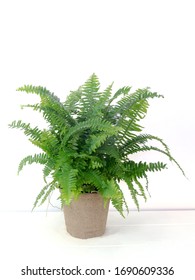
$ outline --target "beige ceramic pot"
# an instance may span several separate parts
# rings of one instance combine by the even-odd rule
[[[64,212],[66,228],[68,233],[74,237],[84,239],[96,237],[103,235],[105,231],[108,213],[109,205],[109,200],[104,206],[104,201],[102,197],[97,193],[87,193],[85,194],[81,194],[78,200],[73,200],[69,206],[64,205]]]

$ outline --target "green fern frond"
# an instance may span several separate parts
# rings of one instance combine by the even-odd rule
[[[42,199],[39,205],[39,206],[43,204],[49,197],[52,192],[56,189],[56,184],[53,182],[52,182],[47,190],[42,197]]]
[[[43,130],[41,134],[39,139],[37,140],[31,140],[30,138],[31,143],[40,148],[46,153],[51,156],[53,156],[57,154],[59,150],[59,141],[56,137],[55,133],[51,133],[51,131],[47,130]]]
[[[22,108],[20,109],[30,108],[36,111],[40,111],[40,104],[38,103],[36,104],[28,104],[19,106]]]
[[[46,164],[48,160],[48,156],[46,154],[42,153],[39,154],[31,155],[30,155],[22,159],[19,164],[18,171],[17,173],[19,174],[20,172],[26,164],[34,164],[32,163]]]
[[[97,136],[95,135],[91,135],[90,139],[89,150],[90,153],[95,152],[95,150],[103,144],[109,136],[107,133],[103,133]]]
[[[112,82],[100,95],[98,104],[103,111],[107,106],[109,101],[110,96],[112,96],[112,92],[113,84]]]
[[[80,122],[74,126],[70,128],[67,134],[65,134],[63,141],[64,146],[69,139],[70,138],[74,136],[78,133],[80,133],[86,130],[86,129],[90,129],[92,132],[101,131],[105,131],[115,134],[113,133],[117,133],[120,129],[119,127],[115,127],[111,125],[108,121],[97,118],[94,118],[89,120]]]
[[[117,130],[113,129],[109,130],[111,131],[101,132],[97,133],[99,134],[94,134],[90,135],[89,140],[88,138],[86,142],[88,147],[89,153],[90,153],[94,152],[105,143],[108,138],[112,136],[117,134],[118,132]]]
[[[98,169],[104,166],[102,161],[99,157],[93,156],[91,156],[89,164],[89,168],[96,169]]]
[[[78,90],[72,91],[70,93],[67,97],[65,103],[64,101],[64,106],[67,111],[71,114],[76,114],[80,107],[79,108],[79,103],[82,97],[82,87],[79,87]]]
[[[69,126],[68,122],[67,122],[65,114],[63,110],[59,111],[55,109],[54,110],[54,106],[50,104],[49,106],[47,105],[42,105],[38,103],[38,104],[31,105],[33,104],[21,105],[22,110],[23,109],[26,108],[30,108],[34,110],[35,111],[42,112],[44,118],[54,130],[57,129],[63,128],[65,126]]]
[[[113,158],[117,161],[115,162],[120,162],[121,160],[121,154],[120,154],[118,149],[114,144],[107,142],[108,143],[104,143],[97,151],[98,155],[103,155],[105,157]]]
[[[131,148],[135,148],[139,149],[141,147],[150,140],[155,140],[161,143],[165,150],[167,154],[170,154],[169,148],[166,144],[161,138],[148,134],[141,134],[137,136],[136,136],[129,140],[129,139],[123,144],[121,145],[120,150],[122,152],[124,152],[124,155],[129,153],[129,152]]]
[[[122,191],[121,191],[120,187],[116,182],[116,181],[112,179],[109,181],[107,181],[109,187],[106,190],[106,194],[104,191],[103,195],[111,199],[111,201],[116,210],[124,217],[124,205],[126,210],[128,214],[129,210],[127,204]]]
[[[153,146],[146,146],[146,145],[142,147],[137,149],[135,147],[133,150],[129,151],[129,155],[130,154],[146,151],[150,151],[153,150],[161,153],[165,155],[169,158],[169,160],[173,161],[178,167],[181,171],[186,178],[186,176],[184,171],[179,164],[170,154],[163,150]]]
[[[139,118],[143,118],[143,114],[146,113],[147,108],[148,106],[148,102],[145,102],[150,98],[159,98],[164,96],[162,95],[160,95],[155,92],[151,92],[148,87],[144,89],[139,89],[135,91],[136,92],[124,97],[120,100],[118,102],[116,106],[118,112],[119,112],[122,114],[126,113],[135,106],[140,112],[140,114]],[[142,108],[140,108],[140,102],[142,102]]]
[[[121,144],[124,145],[127,141],[131,140],[131,139],[136,137],[136,134],[134,133],[141,132],[142,128],[143,127],[138,124],[136,124],[135,119],[128,120],[124,119],[122,121],[122,118],[118,124],[118,125],[123,128],[118,134],[117,143],[120,148]]]
[[[27,93],[30,93],[35,94],[40,96],[41,100],[40,106],[36,107],[32,107],[35,109],[44,112],[44,116],[47,120],[51,121],[50,114],[47,112],[49,109],[55,111],[57,115],[58,114],[63,115],[63,118],[69,122],[70,124],[74,124],[75,122],[74,120],[61,102],[59,98],[48,90],[46,88],[39,86],[25,85],[25,86],[18,88],[17,91],[23,91]]]
[[[53,170],[54,172],[55,166],[55,160],[52,158],[48,158],[47,162],[46,162],[44,167],[43,170],[43,177],[45,182],[47,183],[47,182],[46,178],[50,175]]]
[[[114,110],[115,112],[116,113],[120,115],[120,117],[118,121],[118,125],[123,128],[123,133],[122,131],[121,135],[118,140],[119,140],[119,143],[127,133],[133,131],[140,131],[143,129],[142,128],[138,123],[139,120],[144,118],[147,112],[148,107],[149,105],[147,99],[152,98],[158,97],[163,97],[162,95],[158,95],[157,93],[150,92],[148,88],[147,88],[143,90],[138,90],[134,93],[125,97],[120,100]]]
[[[36,198],[36,199],[33,205],[32,212],[38,204],[41,199],[43,200],[41,201],[43,201],[46,200],[47,196],[46,198],[45,194],[48,189],[49,188],[53,186],[53,181],[51,182],[42,188],[40,192]],[[42,204],[43,202],[41,202],[41,203]],[[44,200],[43,198],[44,196]]]
[[[51,102],[57,103],[61,106],[60,107],[62,106],[59,98],[44,87],[40,86],[25,85],[22,87],[20,87],[16,90],[19,91],[23,91],[27,93],[30,93],[35,94],[40,96],[42,100],[42,102],[45,100],[47,100]]]
[[[117,105],[114,109],[115,114],[119,114],[119,118],[117,124],[117,125],[123,128],[123,131],[120,132],[120,136],[118,137],[118,141],[119,145],[124,142],[128,140],[130,140],[136,136],[137,135],[133,133],[135,132],[139,132],[144,128],[137,122],[145,117],[149,105],[147,99],[157,97],[162,97],[162,96],[155,93],[150,92],[147,87],[147,89],[142,90],[138,90],[134,93],[123,98],[119,101]]]
[[[126,176],[123,177],[125,178],[123,178],[127,185],[129,190],[130,190],[130,193],[134,203],[135,203],[136,206],[138,211],[139,211],[139,202],[138,202],[136,189],[134,187],[132,180],[130,179]]]
[[[117,91],[109,101],[108,106],[110,106],[110,104],[120,96],[122,95],[125,96],[128,94],[131,89],[132,88],[128,86],[124,86],[126,87],[123,87],[118,90]]]
[[[94,73],[93,73],[90,78],[86,81],[82,87],[83,91],[86,95],[85,94],[85,98],[89,98],[89,99],[91,98],[90,95],[93,96],[95,92],[96,93],[97,93],[100,87],[99,79],[98,78],[96,74]]]
[[[24,123],[20,120],[16,121],[14,121],[10,124],[9,125],[10,128],[16,128],[22,130],[23,130],[23,131],[25,135],[30,137],[30,139],[35,140],[39,140],[41,138],[42,132],[38,127],[32,128],[31,129],[30,123],[28,124]]]
[[[71,120],[67,121],[67,115],[63,112],[64,111],[60,112],[49,106],[41,106],[40,108],[43,112],[43,116],[44,118],[50,126],[55,132],[55,130],[59,131],[64,127],[70,127],[70,121],[73,123],[74,123],[71,118]]]
[[[54,172],[53,176],[55,179],[59,184],[61,191],[61,196],[60,196],[63,203],[70,204],[72,197],[72,190],[74,190],[76,186],[78,170],[73,168],[72,167],[67,160],[64,160],[64,164],[59,167],[61,168],[56,169]]]
[[[80,120],[86,120],[88,116],[95,117],[93,116],[97,115],[97,111],[96,113],[93,108],[99,98],[99,94],[98,92],[100,85],[98,77],[94,74],[92,74],[92,75],[84,84],[81,88],[82,92],[82,98],[80,99],[79,106],[80,108],[78,114]]]
[[[105,188],[106,190],[107,185],[106,183],[106,179],[103,174],[102,174],[97,170],[87,169],[89,170],[84,171],[82,175],[81,173],[80,176],[82,176],[86,184],[91,184],[92,186],[96,186],[96,187],[101,194]]]
[[[167,168],[167,166],[165,163],[161,162],[150,163],[139,161],[141,162],[137,163],[133,161],[129,161],[125,163],[124,164],[124,172],[125,170],[126,174],[129,174],[129,177],[133,179],[138,178],[142,178],[145,176],[146,172],[151,172],[160,171]]]
[[[144,188],[140,182],[136,177],[134,177],[134,181],[138,187],[141,193],[141,196],[143,196],[145,200],[146,203],[147,198],[145,193]]]

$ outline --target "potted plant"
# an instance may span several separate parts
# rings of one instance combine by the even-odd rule
[[[146,116],[150,98],[160,98],[164,96],[151,92],[149,88],[139,89],[130,94],[131,88],[127,86],[121,88],[112,94],[112,83],[104,91],[100,90],[100,84],[97,76],[93,74],[86,82],[75,91],[71,91],[64,103],[59,98],[45,88],[28,85],[18,88],[18,91],[40,95],[40,103],[32,105],[23,105],[22,108],[29,107],[41,113],[48,124],[47,128],[42,130],[21,121],[13,121],[8,127],[22,130],[32,144],[42,149],[40,153],[26,157],[19,163],[18,174],[26,164],[38,163],[44,165],[43,174],[45,185],[36,198],[33,209],[44,202],[55,189],[59,189],[59,198],[64,209],[67,231],[73,236],[80,238],[87,238],[102,235],[105,230],[108,208],[110,201],[123,217],[124,209],[128,209],[120,182],[124,181],[128,187],[132,198],[139,211],[138,197],[142,196],[145,200],[148,187],[148,172],[160,171],[167,168],[167,164],[160,162],[136,162],[131,159],[131,155],[140,152],[156,151],[165,155],[169,160],[174,162],[184,174],[183,170],[171,154],[167,146],[161,138],[148,134],[141,133],[143,128],[139,122]],[[162,148],[149,144],[153,141],[159,142]]]

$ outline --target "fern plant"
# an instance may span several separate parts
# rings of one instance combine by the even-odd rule
[[[33,144],[40,148],[41,152],[34,155],[29,155],[21,160],[18,169],[18,174],[26,164],[38,163],[43,165],[43,175],[45,184],[35,201],[33,208],[43,203],[55,189],[59,189],[59,197],[62,204],[70,204],[71,200],[76,198],[82,193],[99,192],[105,200],[111,199],[113,206],[123,215],[124,209],[129,210],[120,183],[123,180],[127,185],[131,196],[139,211],[139,206],[138,197],[141,196],[146,200],[148,187],[148,172],[160,171],[167,168],[167,164],[160,162],[136,162],[131,159],[131,155],[138,152],[146,152],[154,150],[167,156],[169,160],[174,162],[184,174],[183,170],[175,159],[171,155],[168,147],[161,138],[147,134],[142,133],[143,128],[139,122],[146,116],[149,105],[148,100],[152,98],[162,98],[163,96],[159,95],[155,92],[151,92],[149,88],[138,89],[134,92],[130,93],[131,87],[123,87],[114,93],[112,93],[112,83],[104,91],[100,90],[100,84],[97,76],[94,73],[86,82],[75,91],[70,92],[64,103],[58,97],[45,88],[37,86],[26,85],[17,89],[20,92],[24,92],[38,95],[40,98],[40,103],[31,105],[23,105],[22,108],[29,107],[41,113],[48,124],[47,129],[40,130],[37,126],[32,128],[30,124],[23,123],[21,120],[12,122],[8,127],[22,130],[31,142]],[[160,143],[161,147],[153,145],[149,144],[152,142]]]

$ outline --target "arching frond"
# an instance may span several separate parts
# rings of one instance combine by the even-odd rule
[[[34,209],[38,204],[40,202],[40,205],[44,203],[48,197],[51,192],[55,189],[55,185],[53,181],[51,182],[42,188],[40,192],[36,198],[36,199],[34,203],[32,211],[34,210]],[[41,200],[41,202],[39,201]]]
[[[114,97],[111,97],[109,101],[108,106],[110,106],[110,104],[120,96],[122,95],[124,96],[128,94],[131,89],[132,88],[128,86],[124,86],[126,87],[123,87],[116,91],[116,93],[112,96]]]
[[[72,126],[64,137],[63,142],[63,144],[66,144],[69,139],[74,136],[78,133],[83,133],[86,129],[90,129],[92,133],[98,131],[106,131],[109,133],[117,133],[120,129],[119,127],[115,127],[111,125],[108,121],[97,118],[93,118],[88,120],[80,122],[74,126]]]
[[[14,121],[10,124],[9,125],[10,128],[15,128],[19,129],[23,131],[25,135],[30,137],[30,139],[35,140],[35,141],[40,139],[42,134],[42,132],[38,127],[32,128],[31,129],[30,123],[28,124],[24,123],[20,120],[16,121]]]
[[[33,155],[30,155],[26,157],[21,160],[18,168],[18,175],[20,172],[26,164],[38,163],[41,164],[46,164],[48,160],[48,156],[46,154],[42,153]]]
[[[59,115],[63,118],[64,124],[66,120],[70,125],[75,124],[74,120],[61,102],[59,98],[48,90],[46,88],[39,86],[25,85],[25,86],[18,88],[17,91],[25,91],[26,93],[30,93],[35,94],[40,96],[41,100],[40,105],[38,106],[33,106],[34,111],[35,110],[42,111],[45,119],[50,122],[54,120],[51,116],[53,113],[57,119],[57,116],[55,115]],[[60,124],[62,121],[61,119]],[[58,124],[56,121],[55,124],[57,123]],[[52,122],[51,125],[53,125]]]

